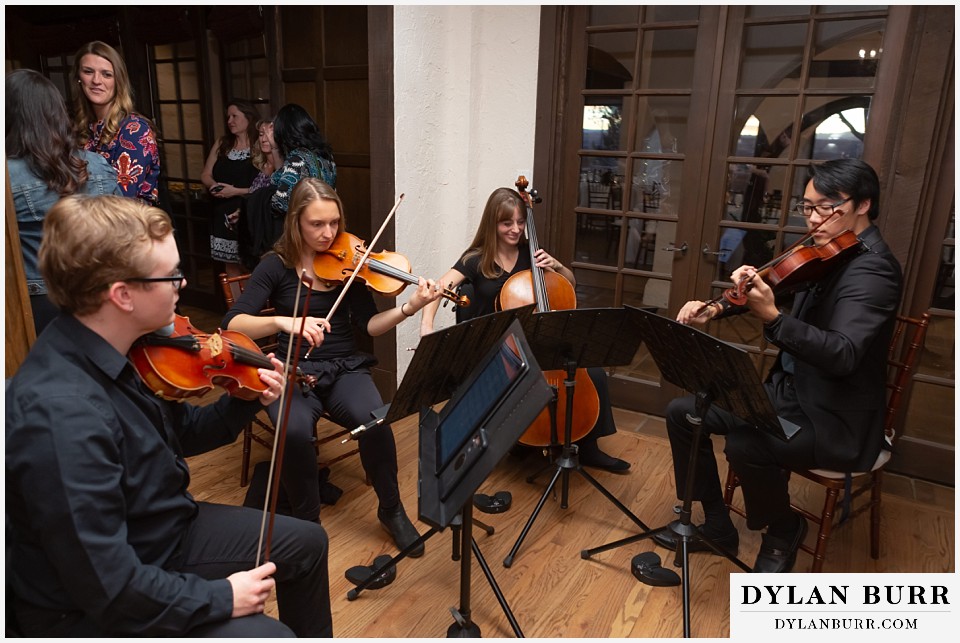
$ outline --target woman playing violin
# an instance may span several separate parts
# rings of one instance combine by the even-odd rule
[[[767,529],[753,570],[759,572],[790,572],[807,528],[805,519],[792,511],[784,469],[826,468],[839,471],[869,471],[883,446],[886,357],[901,293],[901,268],[873,222],[878,217],[879,181],[875,171],[863,161],[843,158],[811,167],[811,175],[798,210],[806,219],[814,245],[820,249],[846,230],[854,232],[859,240],[859,252],[798,294],[789,313],[779,311],[773,289],[758,276],[754,266],[742,266],[732,273],[734,283],[750,279],[745,306],[732,306],[724,300],[707,306],[698,301],[687,302],[678,313],[678,322],[699,324],[722,315],[748,313],[762,320],[765,338],[781,350],[766,380],[766,389],[779,415],[801,428],[787,443],[754,428],[713,406],[702,423],[707,433],[726,435],[726,457],[741,479],[749,529]],[[692,499],[701,501],[706,519],[701,530],[718,544],[736,553],[740,539],[723,503],[720,479],[709,438],[701,442]],[[678,493],[686,479],[692,430],[685,418],[695,410],[692,396],[671,401],[666,412]],[[669,533],[653,536],[656,543],[676,549],[675,535]],[[691,551],[712,551],[697,541]]]
[[[225,317],[221,327],[240,331],[256,340],[279,332],[280,353],[285,353],[290,333],[299,332],[302,319],[292,317],[301,270],[314,280],[303,332],[304,340],[299,366],[306,375],[314,375],[318,382],[306,397],[297,394],[292,397],[281,482],[292,506],[294,517],[317,522],[320,512],[318,469],[313,443],[313,428],[325,410],[339,423],[352,429],[371,420],[371,412],[384,405],[369,371],[377,359],[359,351],[353,333],[354,328],[371,336],[381,335],[409,317],[441,295],[434,281],[420,278],[416,291],[400,306],[379,313],[370,291],[355,283],[331,318],[326,317],[345,286],[323,283],[314,276],[314,256],[327,250],[345,224],[341,199],[329,185],[316,178],[303,178],[292,192],[282,234],[271,253],[265,255],[252,274],[246,289]],[[358,439],[362,466],[369,477],[379,500],[378,519],[401,550],[420,537],[400,503],[396,446],[391,428],[385,424],[367,431]],[[267,409],[272,421],[276,424],[280,408],[277,402]],[[259,313],[269,300],[277,314],[263,317]],[[422,545],[410,555],[423,555]]]
[[[524,238],[526,205],[519,192],[508,188],[497,188],[489,196],[472,243],[457,262],[439,281],[442,286],[452,289],[465,282],[472,284],[471,304],[461,310],[460,321],[495,312],[497,299],[504,284],[511,276],[531,268],[529,248]],[[600,401],[600,415],[594,428],[578,442],[581,464],[619,473],[625,473],[631,465],[627,462],[602,452],[597,443],[598,438],[615,433],[616,429],[613,419],[605,373],[602,368],[587,369],[597,389]],[[535,257],[538,266],[562,275],[574,286],[576,281],[572,270],[540,248]],[[421,336],[431,332],[439,303],[426,306],[421,322]]]

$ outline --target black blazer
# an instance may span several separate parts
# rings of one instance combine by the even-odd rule
[[[797,294],[791,315],[786,315],[764,332],[767,339],[782,349],[767,379],[782,368],[783,350],[795,357],[794,383],[801,408],[811,422],[816,435],[815,453],[819,467],[843,471],[870,470],[883,445],[883,426],[886,395],[887,352],[901,295],[901,267],[874,225],[859,235],[863,251],[808,290]]]

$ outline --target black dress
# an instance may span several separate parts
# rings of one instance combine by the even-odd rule
[[[227,199],[214,198],[210,236],[211,256],[214,260],[232,263],[239,263],[237,224],[228,222],[228,216],[241,209],[243,197],[238,196]],[[258,169],[252,163],[249,149],[238,150],[234,149],[224,156],[218,156],[212,171],[213,179],[219,183],[224,183],[239,188],[248,188],[259,173]]]
[[[477,253],[469,257],[462,256],[452,268],[465,276],[465,283],[469,283],[474,288],[470,296],[471,302],[469,306],[457,310],[457,323],[495,312],[497,299],[504,284],[514,274],[531,269],[531,259],[528,245],[522,242],[519,246],[518,260],[510,272],[505,271],[494,280],[484,276],[480,270],[480,257]],[[594,441],[600,437],[614,434],[617,428],[613,417],[606,372],[600,367],[586,369],[596,388],[599,400],[600,412],[597,422],[593,428],[581,441]]]

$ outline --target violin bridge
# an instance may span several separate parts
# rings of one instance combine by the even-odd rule
[[[219,356],[223,351],[223,343],[222,336],[218,334],[212,334],[207,341],[207,347],[210,351],[212,356]]]

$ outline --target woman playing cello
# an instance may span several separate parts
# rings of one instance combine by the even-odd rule
[[[461,310],[467,319],[494,312],[497,299],[505,282],[513,275],[532,268],[529,247],[523,237],[526,226],[526,205],[519,192],[508,188],[497,188],[488,198],[477,230],[470,246],[453,267],[441,279],[440,283],[447,288],[453,288],[468,281],[474,288],[470,306]],[[605,373],[602,368],[587,369],[599,396],[600,414],[595,426],[578,441],[581,464],[618,473],[624,473],[630,468],[630,463],[602,452],[597,443],[598,438],[615,433],[616,429],[612,413]],[[572,271],[540,248],[535,255],[536,265],[559,274],[575,286],[575,277]],[[431,303],[424,310],[421,322],[421,335],[432,332],[438,303]]]
[[[325,283],[315,277],[314,256],[327,250],[345,226],[342,204],[335,190],[317,178],[304,178],[293,188],[281,238],[255,269],[245,290],[223,320],[222,327],[240,331],[255,339],[279,333],[280,354],[285,351],[290,333],[300,329],[301,320],[291,317],[301,269],[314,280],[303,333],[304,339],[299,368],[307,375],[314,375],[318,381],[308,396],[293,395],[281,481],[297,518],[318,521],[320,508],[317,462],[312,442],[314,426],[325,410],[339,423],[352,428],[371,421],[370,413],[384,405],[369,370],[377,359],[358,350],[351,326],[374,337],[383,334],[441,295],[434,282],[420,278],[416,291],[401,306],[379,312],[370,292],[359,284],[349,289],[341,305],[330,318],[326,318],[345,286]],[[420,537],[400,503],[396,446],[391,428],[383,424],[367,431],[358,439],[362,465],[379,499],[378,519],[401,550]],[[276,403],[267,408],[272,422],[276,422],[280,409]],[[269,301],[277,311],[273,316],[258,315]],[[423,555],[422,545],[409,555]]]

